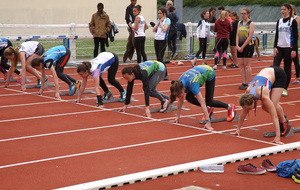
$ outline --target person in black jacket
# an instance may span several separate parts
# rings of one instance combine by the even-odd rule
[[[171,60],[173,60],[176,54],[176,47],[177,31],[176,24],[178,20],[178,18],[175,14],[175,9],[172,5],[169,9],[170,14],[167,15],[167,17],[171,20],[171,24],[169,29],[168,38],[168,46],[169,48],[172,52]]]

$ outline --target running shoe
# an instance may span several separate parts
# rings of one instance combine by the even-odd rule
[[[214,109],[214,107],[209,107],[208,110],[209,119],[210,119]],[[206,120],[205,115],[204,117],[203,115],[202,120]]]
[[[195,62],[194,60],[191,60],[191,64],[193,68],[194,67],[196,63]]]
[[[162,113],[166,111],[168,108],[170,104],[170,101],[167,99],[165,99],[165,101],[162,106],[162,109],[160,109],[160,113],[161,111]]]
[[[234,63],[230,63],[232,64],[228,65],[228,67],[233,68],[235,68],[235,64]]]
[[[75,94],[77,88],[76,87],[76,83],[71,83],[73,84],[69,85],[69,96],[71,96]]]
[[[121,92],[120,98],[120,102],[124,102],[126,98],[126,91],[125,88],[123,92]]]
[[[36,87],[39,88],[41,87],[41,79],[38,79],[38,82]],[[48,76],[46,74],[45,78],[45,82],[48,81]]]
[[[291,126],[288,120],[286,121],[288,122],[284,122],[283,125],[283,130],[279,131],[281,132],[281,136],[286,136],[288,134],[292,127]]]
[[[298,169],[294,169],[296,170],[293,172],[292,179],[295,181],[293,182],[300,183],[300,171]]]
[[[270,160],[266,159],[265,158],[262,162],[261,167],[263,169],[265,169],[269,172],[276,172],[276,168],[272,163]]]
[[[298,84],[300,82],[299,78],[295,78],[293,82],[291,83],[294,84]]]
[[[254,166],[250,163],[249,164],[243,165],[238,165],[237,173],[242,174],[260,175],[266,173],[266,170],[264,169],[258,168]]]
[[[104,93],[104,97],[103,100],[109,100],[111,98],[112,94],[112,93],[109,89],[109,91]]]
[[[76,88],[78,89],[82,88],[81,87],[82,82],[79,80],[77,80],[76,83]]]
[[[164,79],[165,80],[169,80],[169,76],[165,76]]]
[[[241,83],[243,84],[240,86],[238,86],[238,89],[242,90],[246,90],[248,88],[248,84]]]
[[[19,75],[18,74],[19,78],[17,80],[18,83],[21,83],[22,79],[23,78]]]
[[[282,93],[282,96],[286,97],[288,94],[286,89],[284,89]]]
[[[227,121],[229,122],[233,120],[235,116],[235,105],[234,104],[230,104],[231,106],[231,107],[228,111]]]
[[[225,70],[226,70],[226,66],[222,66],[222,69]]]
[[[215,70],[217,70],[217,65],[214,65],[213,68]]]

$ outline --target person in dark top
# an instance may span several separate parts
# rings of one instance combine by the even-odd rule
[[[232,24],[231,22],[232,28],[232,32],[230,32],[230,38],[229,36],[230,44],[230,48],[231,56],[233,63],[228,67],[234,68],[238,68],[237,59],[237,55],[236,42],[237,26],[238,28],[239,17],[236,12],[232,12],[231,14]]]
[[[156,90],[156,87],[161,80],[164,76],[166,71],[165,65],[162,63],[158,61],[147,61],[138,64],[132,67],[128,66],[123,68],[122,71],[122,76],[128,81],[126,97],[125,104],[121,111],[125,111],[130,103],[130,100],[134,84],[134,80],[141,80],[143,84],[143,87],[145,99],[145,113],[147,117],[151,117],[151,115],[149,107],[149,96],[154,97],[160,100],[161,101],[162,109],[159,111],[163,112],[167,106],[168,104],[169,97],[166,95]]]
[[[167,15],[167,17],[171,20],[171,24],[169,29],[168,38],[168,46],[169,48],[172,52],[171,60],[173,60],[175,56],[176,52],[176,47],[177,31],[176,24],[178,20],[178,18],[175,14],[175,9],[172,5],[169,9],[170,14]]]
[[[131,23],[133,24],[135,20],[135,16],[133,14],[133,7],[136,5],[137,1],[138,0],[131,0],[131,4],[126,8],[125,19],[128,26],[129,35],[128,40],[126,47],[126,50],[123,57],[123,62],[125,63],[128,58],[131,60],[133,56],[135,48],[134,45],[134,31],[129,27],[129,23]]]
[[[286,82],[282,96],[286,96],[288,95],[287,91],[291,78],[291,67],[292,59],[297,56],[296,55],[296,51],[298,50],[298,33],[297,24],[296,20],[291,18],[292,13],[292,9],[290,5],[291,4],[285,3],[281,6],[281,10],[282,18],[277,21],[275,37],[274,42],[274,60],[273,65],[276,66],[280,66],[281,61],[283,58],[284,62],[284,71],[286,72],[287,78]]]

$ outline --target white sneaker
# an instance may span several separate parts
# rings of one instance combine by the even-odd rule
[[[226,70],[226,66],[222,66],[222,69],[225,70]]]
[[[168,109],[170,102],[170,101],[166,99],[163,105],[163,108],[159,110],[161,111],[159,112],[164,112]]]
[[[217,65],[214,65],[213,68],[215,70],[217,70]]]

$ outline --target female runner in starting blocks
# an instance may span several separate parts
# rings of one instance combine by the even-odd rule
[[[271,66],[261,70],[257,75],[251,82],[247,89],[245,94],[241,96],[239,102],[243,109],[239,119],[237,130],[231,134],[240,136],[240,130],[245,118],[251,109],[255,109],[256,114],[256,108],[257,100],[261,100],[262,104],[262,109],[269,113],[272,118],[275,129],[276,136],[272,142],[279,144],[285,144],[280,141],[280,136],[284,136],[288,133],[291,128],[289,121],[286,118],[283,110],[279,103],[282,93],[284,89],[287,78],[285,71],[280,68],[276,66]]]
[[[58,77],[69,85],[69,95],[73,95],[74,94],[76,90],[80,85],[80,81],[78,81],[68,75],[63,73],[64,68],[66,65],[70,57],[71,53],[69,49],[61,45],[62,46],[56,46],[50,49],[45,53],[43,57],[33,59],[31,63],[31,66],[36,69],[42,71],[42,83],[41,85],[39,94],[42,95],[44,88],[44,82],[46,77],[45,74],[45,68],[51,69],[50,70],[54,78],[55,88],[56,89],[55,96],[56,98],[60,99]]]
[[[180,115],[182,106],[184,101],[184,96],[186,93],[186,100],[194,105],[201,106],[206,120],[205,128],[210,130],[214,130],[211,126],[211,122],[210,120],[209,113],[206,106],[224,108],[226,108],[228,111],[227,121],[232,121],[235,116],[235,104],[227,104],[213,99],[214,94],[215,82],[215,72],[213,68],[207,65],[200,65],[188,70],[182,74],[179,80],[172,80],[170,91],[171,91],[171,103],[175,101],[177,97],[179,99],[177,109],[177,115],[175,121],[176,123],[179,122]],[[201,94],[200,89],[204,84],[205,82],[205,101]]]
[[[88,76],[92,75],[93,78],[95,83],[95,87],[97,98],[97,106],[102,106],[103,104],[103,99],[101,95],[100,96],[100,91],[99,84],[105,93],[104,94],[104,100],[109,100],[112,95],[111,91],[109,90],[101,76],[107,69],[108,71],[108,82],[119,90],[120,94],[120,102],[123,102],[125,99],[126,92],[121,85],[115,78],[118,68],[119,64],[119,60],[117,55],[113,53],[109,52],[102,52],[95,58],[90,61],[86,61],[81,64],[77,66],[77,72],[83,79],[78,95],[77,102],[80,102],[81,97],[83,93],[87,83]]]

